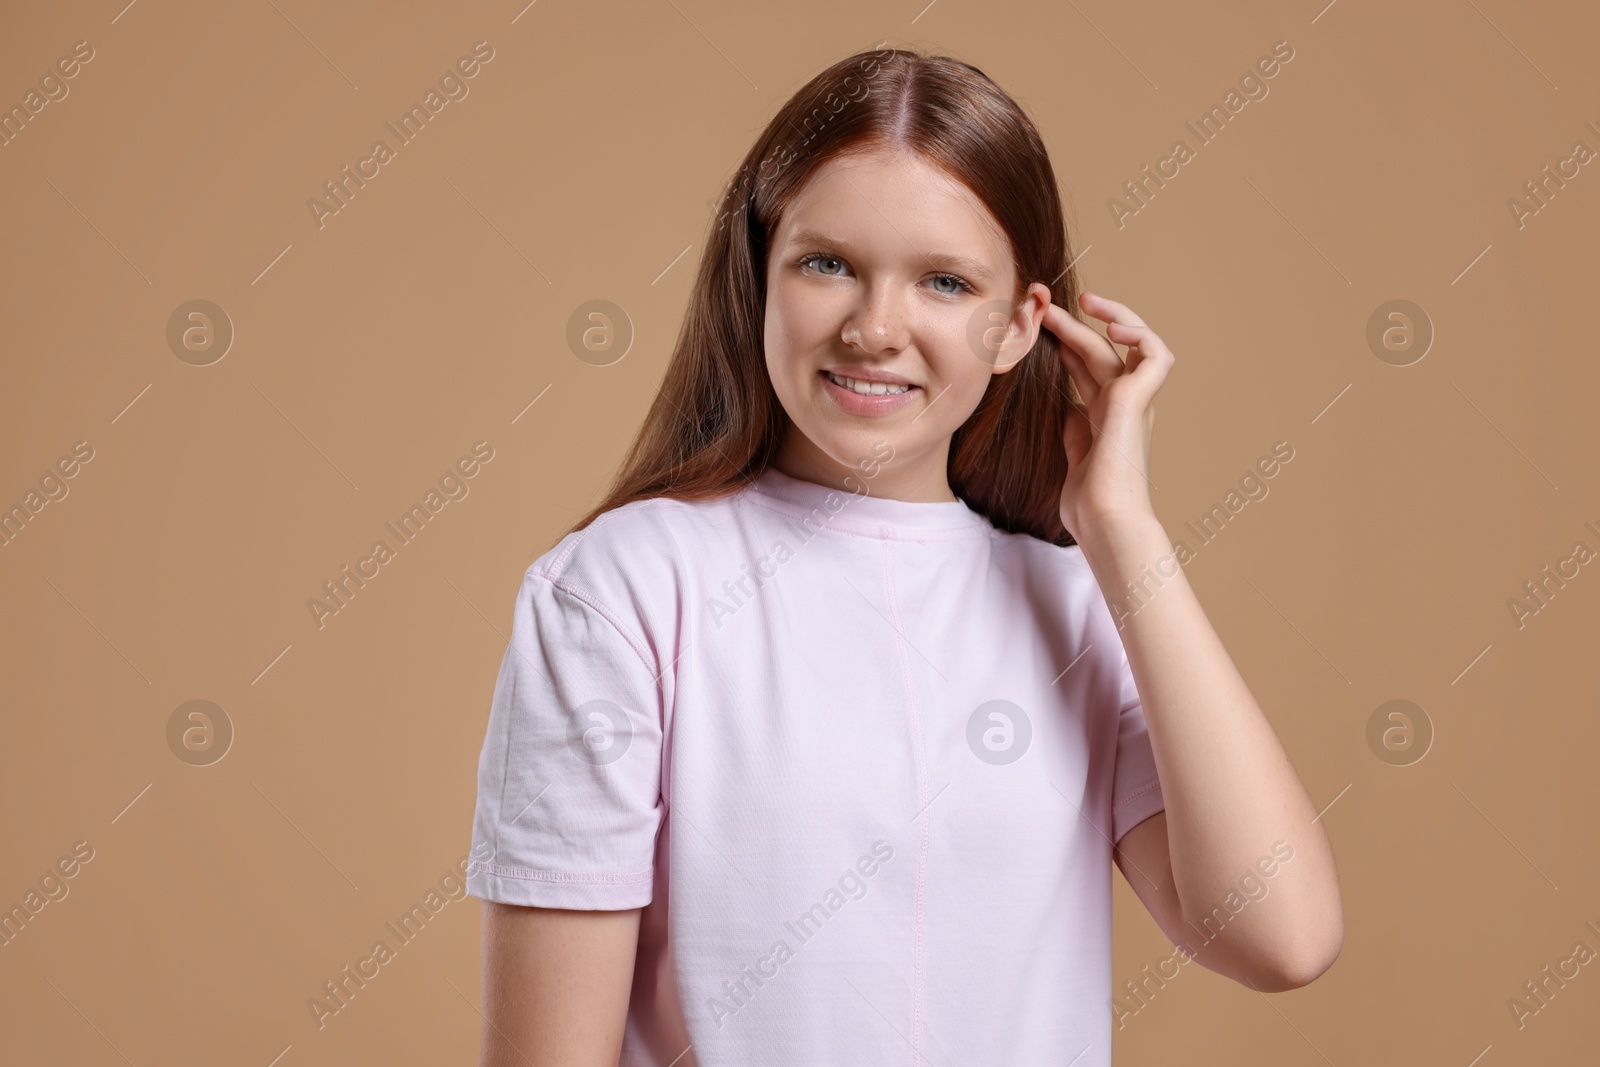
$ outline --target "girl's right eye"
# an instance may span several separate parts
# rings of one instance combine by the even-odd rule
[[[836,276],[844,271],[843,262],[836,257],[823,253],[810,253],[799,261],[801,266],[809,266],[817,273],[830,276]]]

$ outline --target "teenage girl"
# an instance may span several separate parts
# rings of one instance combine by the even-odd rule
[[[1079,290],[1052,167],[1038,132],[1016,103],[975,67],[947,58],[887,48],[839,61],[800,90],[766,127],[724,196],[661,389],[609,495],[524,575],[481,754],[469,892],[485,900],[483,1064],[658,1067],[1108,1065],[1114,1014],[1110,953],[1112,860],[1182,957],[1264,992],[1304,986],[1332,964],[1343,941],[1340,897],[1331,848],[1291,763],[1197,602],[1148,498],[1152,403],[1175,357],[1126,305]]]

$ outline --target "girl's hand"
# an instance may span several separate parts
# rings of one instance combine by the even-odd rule
[[[1173,365],[1174,356],[1157,335],[1126,306],[1085,291],[1079,301],[1084,312],[1107,323],[1106,337],[1075,318],[1065,309],[1051,303],[1041,323],[1061,340],[1061,357],[1081,399],[1069,412],[1063,438],[1069,470],[1061,494],[1061,520],[1076,542],[1092,539],[1113,523],[1155,518],[1149,495],[1149,449],[1154,417],[1153,400]],[[1126,364],[1111,342],[1128,346]]]

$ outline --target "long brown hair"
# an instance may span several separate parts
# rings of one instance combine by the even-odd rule
[[[741,489],[769,467],[790,425],[769,378],[763,354],[767,243],[782,213],[817,166],[848,151],[882,145],[908,148],[966,185],[988,207],[1010,240],[1018,277],[1017,300],[1035,280],[1050,287],[1052,301],[1077,316],[1078,278],[1069,265],[1069,245],[1057,185],[1042,138],[1018,104],[977,68],[952,58],[889,47],[846,57],[819,74],[787,101],[758,138],[724,192],[664,381],[606,497],[568,532],[580,531],[605,511],[648,497],[712,500]],[[1059,499],[1067,468],[1063,438],[1071,388],[1052,333],[1041,328],[1037,342],[1014,369],[992,377],[977,407],[952,436],[946,477],[953,492],[1000,530],[1028,534],[1060,546],[1074,543],[1059,518]]]

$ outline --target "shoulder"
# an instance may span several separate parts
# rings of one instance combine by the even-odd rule
[[[630,573],[649,579],[680,572],[705,537],[729,526],[739,493],[711,500],[691,501],[662,497],[634,501],[602,513],[583,529],[568,534],[535,561],[528,571],[558,582],[603,582],[607,577]]]
[[[523,584],[545,582],[567,597],[581,600],[646,640],[670,625],[678,618],[689,569],[713,530],[726,527],[733,498],[727,497],[709,501],[687,501],[663,497],[631,502],[601,514],[583,529],[568,534],[533,562],[525,572]]]
[[[1056,545],[1030,535],[996,531],[991,540],[991,569],[999,575],[1020,603],[1028,606],[1037,624],[1053,629],[1084,635],[1085,639],[1106,638],[1106,630],[1115,631],[1114,620],[1098,580],[1079,545]]]
[[[1028,534],[1006,532],[994,529],[991,536],[994,556],[1004,564],[1031,576],[1056,578],[1074,585],[1095,584],[1095,578],[1080,546],[1076,544],[1065,546],[1057,545]]]

